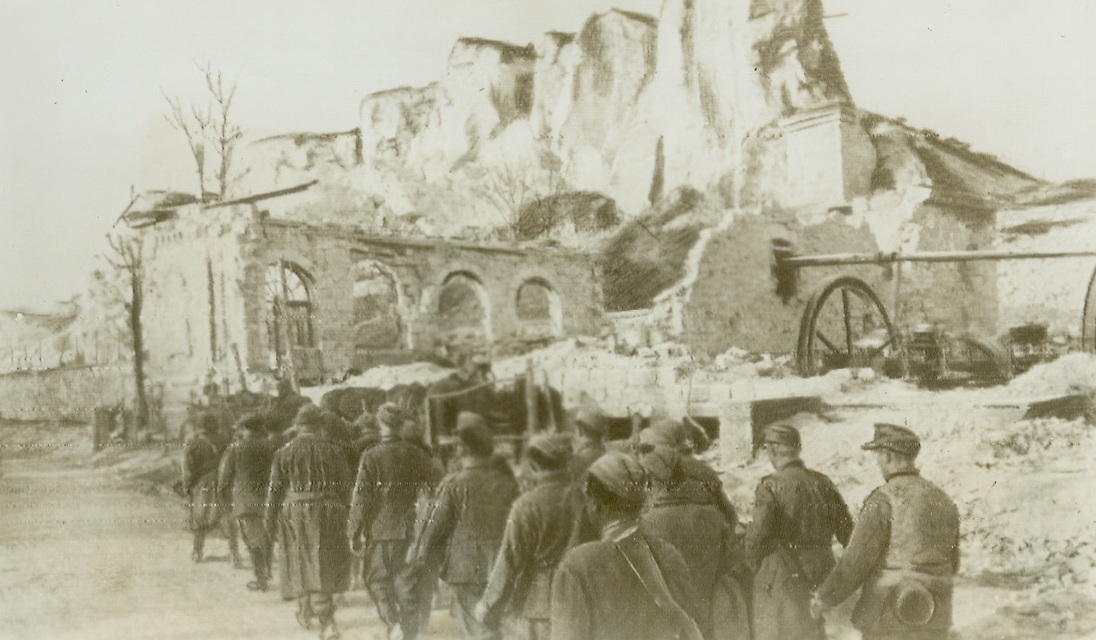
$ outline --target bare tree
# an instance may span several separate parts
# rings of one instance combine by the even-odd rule
[[[213,125],[214,140],[218,156],[218,164],[216,177],[219,197],[224,199],[232,177],[231,168],[236,143],[242,136],[244,130],[230,119],[230,112],[237,87],[235,82],[226,88],[222,71],[214,69],[208,64],[202,69],[207,87],[215,103],[216,119]]]
[[[107,239],[110,247],[110,255],[105,256],[106,261],[115,269],[125,274],[129,287],[128,299],[124,303],[133,354],[133,368],[137,405],[137,424],[145,428],[149,423],[149,407],[145,386],[145,352],[142,325],[144,265],[143,244],[140,236],[107,235]]]
[[[505,163],[487,173],[481,183],[481,194],[495,205],[507,226],[516,237],[522,222],[521,217],[527,207],[563,193],[567,190],[567,184],[563,177],[561,163],[556,157],[549,154],[544,154],[533,161],[529,160]]]
[[[163,116],[171,127],[183,133],[196,166],[199,199],[204,199],[205,189],[205,145],[212,122],[212,113],[208,105],[205,109],[191,104],[189,109],[184,109],[179,98],[170,96],[162,92],[170,111]]]
[[[206,188],[206,146],[211,143],[217,155],[216,164],[213,175],[215,192],[223,201],[232,182],[240,177],[232,173],[235,146],[243,134],[243,129],[232,120],[231,111],[237,87],[236,83],[226,84],[223,72],[208,63],[197,68],[203,75],[206,89],[212,101],[202,105],[192,105],[185,109],[179,98],[163,94],[170,110],[164,116],[170,126],[184,134],[196,166],[201,199],[205,200]]]

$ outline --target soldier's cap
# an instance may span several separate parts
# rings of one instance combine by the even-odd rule
[[[576,425],[578,425],[588,432],[599,434],[604,434],[607,430],[605,418],[601,411],[595,408],[583,407],[577,410],[573,420]]]
[[[873,439],[860,447],[865,450],[873,450],[884,449],[907,455],[917,455],[920,449],[921,443],[920,439],[915,432],[903,426],[887,423],[877,423],[873,426],[875,430]]]
[[[657,447],[667,447],[675,450],[680,448],[682,444],[679,433],[669,421],[660,421],[639,432],[638,440],[641,450],[650,449]]]
[[[473,452],[482,454],[489,453],[493,450],[493,436],[484,418],[479,414],[471,412],[462,412],[458,415],[456,427],[457,435],[461,442],[470,448]]]
[[[363,411],[352,423],[353,426],[359,429],[365,429],[369,428],[376,429],[376,420],[374,415],[368,411]]]
[[[801,437],[799,431],[795,428],[786,424],[774,424],[765,428],[762,435],[761,444],[773,444],[784,445],[797,448],[801,447]]]
[[[618,451],[609,451],[597,459],[589,468],[589,476],[595,479],[616,497],[623,502],[633,505],[641,505],[645,499],[645,472],[642,466],[632,457]]]
[[[324,428],[326,420],[322,410],[314,404],[309,403],[302,406],[298,411],[294,420],[294,424],[299,430],[308,431],[318,431]]]
[[[249,432],[257,432],[266,430],[266,424],[261,414],[250,414],[240,419],[235,425],[235,428],[245,430]]]
[[[204,413],[199,416],[196,424],[196,428],[199,432],[208,433],[216,431],[218,426],[217,421],[214,415],[210,413]]]
[[[399,431],[399,437],[403,440],[410,442],[419,442],[423,441],[425,434],[425,429],[418,421],[410,419],[405,419],[402,424]]]
[[[558,467],[566,463],[572,455],[572,449],[570,439],[561,434],[537,434],[530,439],[528,446],[530,458],[543,466]]]
[[[396,431],[401,427],[404,416],[400,407],[393,403],[383,403],[377,410],[375,417],[377,422],[382,430]]]
[[[659,418],[652,421],[651,426],[644,431],[650,430],[665,434],[663,437],[670,439],[674,446],[681,447],[687,444],[688,440],[688,430],[681,421],[676,420],[669,418]]]

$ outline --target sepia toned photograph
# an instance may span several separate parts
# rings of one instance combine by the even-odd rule
[[[8,0],[0,15],[0,640],[432,640],[1096,640],[1096,3],[1085,0],[339,0],[140,2],[136,0]]]

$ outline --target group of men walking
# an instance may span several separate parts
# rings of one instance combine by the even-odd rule
[[[866,501],[856,525],[835,485],[824,475],[803,466],[799,432],[787,425],[770,426],[759,442],[775,469],[757,487],[752,521],[743,528],[716,472],[694,456],[686,428],[673,420],[657,420],[630,440],[605,442],[607,423],[596,411],[580,410],[573,420],[574,434],[538,434],[527,441],[521,466],[496,454],[493,433],[481,415],[461,412],[454,431],[457,454],[447,468],[421,439],[421,430],[393,404],[357,420],[355,433],[338,417],[308,403],[295,415],[292,440],[283,443],[269,436],[262,417],[249,417],[238,423],[239,439],[221,456],[214,487],[228,502],[251,556],[256,579],[247,586],[265,591],[271,578],[271,545],[278,540],[281,596],[298,601],[297,620],[306,629],[318,623],[320,638],[339,638],[334,596],[347,590],[355,566],[390,638],[417,638],[426,631],[438,579],[447,583],[455,618],[465,637],[580,640],[825,638],[823,615],[860,588],[861,596],[852,620],[866,638],[944,638],[951,624],[951,579],[958,567],[958,513],[952,500],[916,472],[919,437],[904,426],[881,424],[864,448],[874,452],[886,481]],[[209,483],[210,465],[195,463],[215,449],[201,435],[187,444],[183,477],[195,503]],[[847,549],[836,563],[832,549],[835,539]]]

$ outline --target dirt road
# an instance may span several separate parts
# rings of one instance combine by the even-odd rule
[[[0,639],[139,639],[194,640],[249,638],[288,640],[316,637],[295,625],[293,603],[283,602],[275,591],[256,594],[245,589],[251,571],[231,568],[226,542],[218,537],[207,541],[208,562],[192,564],[181,501],[170,495],[140,492],[134,482],[121,479],[114,471],[120,466],[95,467],[85,428],[0,424],[0,605]],[[1007,613],[1015,591],[968,583],[956,585],[956,627],[963,640],[1014,638],[1080,638],[1084,633],[1055,633],[1053,621],[1031,612],[1021,615]],[[337,616],[346,640],[382,638],[382,628],[364,591],[346,593]],[[831,639],[851,640],[859,636],[848,625],[851,600],[830,616],[828,627]],[[460,637],[447,611],[434,610],[429,638]],[[1084,605],[1064,604],[1068,616],[1080,618],[1092,615]],[[140,455],[120,454],[119,458],[128,462]]]
[[[78,428],[48,445],[20,442],[7,425],[0,425],[5,430],[0,502],[0,639],[55,639],[80,638],[201,640],[228,638],[300,639],[316,636],[296,626],[293,604],[282,601],[276,591],[255,594],[244,587],[250,578],[250,570],[234,570],[228,561],[226,541],[216,538],[206,544],[211,560],[197,565],[189,561],[190,545],[180,502],[170,497],[141,494],[106,470],[87,466],[90,452],[83,443],[83,430]],[[380,625],[364,592],[351,592],[337,614],[344,638],[379,638]],[[442,611],[435,612],[432,631],[445,638],[450,618]]]

